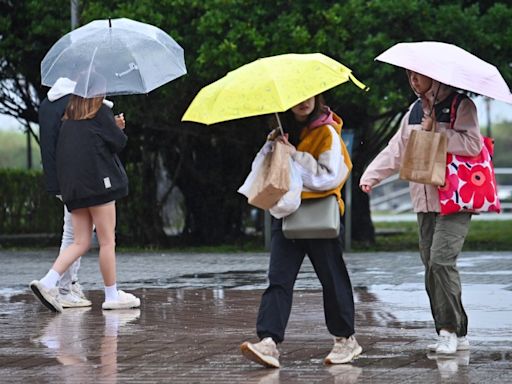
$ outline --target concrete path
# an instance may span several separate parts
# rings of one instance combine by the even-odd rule
[[[365,351],[353,364],[328,367],[322,363],[333,344],[324,324],[321,290],[310,263],[306,261],[297,282],[293,309],[284,343],[280,347],[282,368],[278,370],[265,369],[244,359],[239,352],[239,344],[246,340],[255,340],[255,321],[261,293],[266,283],[267,254],[207,254],[123,253],[118,255],[119,286],[140,296],[142,300],[141,310],[101,311],[102,287],[95,253],[83,258],[80,278],[94,305],[89,309],[69,309],[60,314],[52,314],[36,301],[26,287],[30,280],[41,277],[51,264],[56,252],[0,251],[2,274],[0,278],[0,383],[327,383],[512,383],[512,253],[463,253],[459,262],[463,283],[463,299],[469,318],[471,350],[448,358],[438,358],[424,348],[435,336],[423,283],[422,266],[416,253],[352,253],[345,256],[354,288],[356,303],[356,336]]]

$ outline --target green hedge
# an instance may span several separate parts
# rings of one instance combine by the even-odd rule
[[[59,238],[62,231],[63,205],[58,199],[48,194],[45,189],[42,171],[38,170],[0,169],[0,235],[46,234],[55,235]],[[159,216],[155,211],[155,200],[147,196],[153,195],[152,191],[139,182],[141,170],[136,167],[128,166],[127,171],[130,182],[130,195],[126,198],[120,199],[116,205],[117,211],[117,219],[116,234],[126,245],[144,245],[151,242],[148,238],[148,232],[159,233],[154,229],[159,227]]]
[[[56,198],[49,195],[45,190],[43,176],[41,170],[32,170],[0,169],[0,234],[52,233],[60,233],[62,226],[62,204]]]

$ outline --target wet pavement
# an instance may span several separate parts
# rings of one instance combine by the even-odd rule
[[[246,340],[255,340],[255,322],[261,293],[265,286],[268,255],[263,253],[231,254],[122,253],[118,255],[118,286],[141,296],[141,310],[101,311],[102,285],[95,253],[83,258],[80,279],[94,307],[85,309],[67,309],[61,314],[51,313],[36,301],[27,288],[28,281],[43,276],[56,254],[50,251],[0,251],[2,270],[0,282],[0,383],[11,383],[319,383],[512,383],[512,252],[464,253],[458,261],[463,283],[463,299],[469,318],[469,335],[472,349],[443,359],[427,352],[426,346],[435,336],[423,283],[422,267],[417,253],[350,253],[344,256],[352,278],[356,302],[356,335],[364,353],[352,364],[327,367],[323,361],[333,343],[324,324],[321,289],[309,261],[305,262],[296,285],[293,308],[284,343],[280,347],[282,368],[278,370],[265,369],[244,359],[239,352],[239,344]]]

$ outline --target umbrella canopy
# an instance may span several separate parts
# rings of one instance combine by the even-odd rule
[[[111,95],[136,94],[144,94],[186,73],[183,49],[166,33],[157,27],[125,18],[109,20],[96,20],[70,32],[57,41],[45,56],[41,64],[42,85],[51,86],[60,78],[67,78],[77,82],[74,93],[83,97],[92,97],[104,94]]]
[[[496,67],[455,45],[439,42],[427,41],[423,42],[397,43],[374,59],[398,66],[424,75],[448,85],[506,102],[512,104],[512,95],[508,86]]]
[[[365,89],[365,85],[360,82],[352,75],[351,70],[338,62],[320,53],[311,54],[286,54],[259,59],[230,72],[226,76],[203,88],[196,96],[181,119],[187,121],[193,121],[208,124],[247,117],[285,111],[305,100],[347,81],[351,80],[359,87]]]

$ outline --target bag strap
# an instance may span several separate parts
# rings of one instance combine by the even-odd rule
[[[466,95],[460,93],[456,93],[452,100],[450,110],[450,128],[453,129],[455,122],[457,110],[461,102]],[[492,160],[494,152],[494,141],[491,137],[482,136],[484,145],[488,151],[490,155]]]
[[[462,94],[457,92],[454,96],[451,103],[450,110],[450,129],[453,129],[455,123],[457,111],[459,106],[465,95]]]

